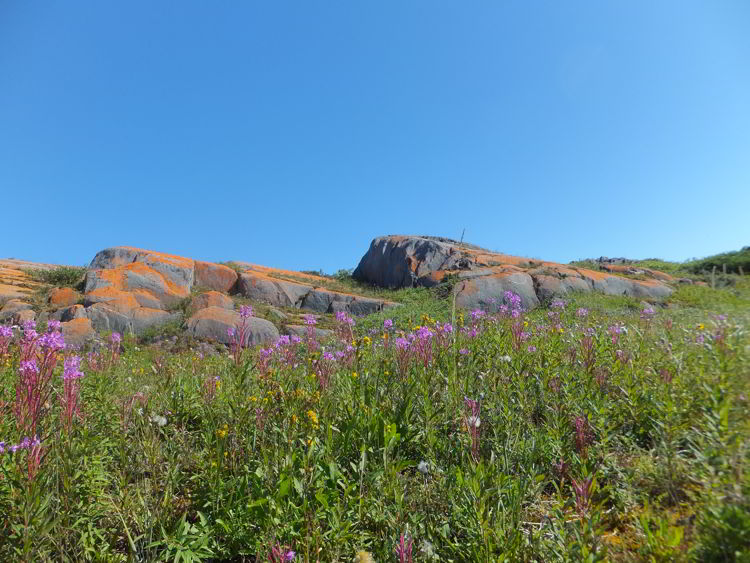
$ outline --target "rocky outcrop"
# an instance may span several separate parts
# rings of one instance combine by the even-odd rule
[[[65,287],[63,288],[55,288],[50,291],[48,295],[47,301],[49,305],[57,308],[75,305],[81,299],[81,295],[72,288]]]
[[[195,296],[190,303],[190,311],[196,311],[210,307],[218,307],[231,310],[234,309],[234,302],[230,297],[217,291],[211,291]]]
[[[198,310],[187,322],[187,330],[189,334],[196,338],[213,340],[226,344],[232,343],[228,332],[239,325],[242,320],[237,312],[220,307],[213,306]],[[274,324],[266,320],[250,316],[246,321],[245,346],[268,344],[275,342],[279,339],[279,333]]]
[[[520,296],[525,307],[530,308],[556,297],[562,297],[574,291],[597,291],[613,295],[626,295],[643,299],[662,299],[671,295],[672,289],[667,283],[673,281],[667,274],[642,268],[635,272],[627,271],[628,266],[608,263],[602,266],[602,271],[583,269],[551,262],[522,258],[490,251],[444,238],[413,236],[386,236],[374,239],[353,274],[355,279],[382,287],[395,288],[436,285],[449,276],[454,276],[457,283],[457,305],[470,308],[502,302],[505,291],[512,291]],[[626,278],[622,274],[639,276],[645,279]]]
[[[67,348],[71,348],[75,349],[84,347],[87,343],[94,340],[96,336],[96,332],[93,328],[91,321],[87,318],[76,318],[61,324],[61,329]]]
[[[396,305],[392,302],[331,290],[323,287],[327,280],[320,276],[274,269],[256,265],[239,263],[244,270],[240,275],[237,285],[238,292],[245,297],[275,306],[297,308],[319,313],[332,313],[344,311],[354,315],[368,315]]]

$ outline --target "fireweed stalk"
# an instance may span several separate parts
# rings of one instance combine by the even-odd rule
[[[45,409],[44,406],[52,391],[51,378],[56,365],[59,352],[64,348],[64,340],[62,334],[56,330],[58,326],[52,325],[51,330],[41,336],[36,332],[34,323],[27,323],[24,327],[24,334],[21,344],[21,357],[16,388],[14,411],[18,428],[22,435],[36,436],[41,419]]]
[[[395,549],[396,554],[399,559],[399,563],[412,563],[413,559],[412,560],[413,539],[406,534],[402,533],[400,536],[400,540],[398,544]]]
[[[114,366],[119,358],[120,352],[120,346],[122,338],[120,334],[116,332],[112,332],[110,336],[110,366]]]
[[[61,398],[61,416],[63,426],[68,434],[71,432],[74,417],[80,417],[80,407],[79,403],[80,391],[80,379],[85,374],[80,370],[81,360],[80,356],[70,356],[64,360],[63,385],[63,394]]]
[[[307,332],[307,342],[308,350],[313,350],[317,348],[317,343],[315,333],[315,327],[317,323],[315,316],[311,314],[308,314],[304,316]]]
[[[233,328],[228,329],[228,335],[230,339],[230,346],[231,354],[237,367],[241,364],[244,349],[247,345],[249,325],[248,327],[248,320],[253,314],[252,306],[247,305],[240,306],[240,322]]]
[[[9,351],[10,344],[12,340],[13,336],[13,330],[11,326],[0,325],[0,358],[8,355]]]
[[[479,452],[481,433],[480,427],[481,423],[480,415],[481,407],[481,402],[465,397],[465,405],[467,409],[467,415],[465,415],[464,420],[468,432],[471,439],[471,453],[472,457],[475,462],[479,462]]]

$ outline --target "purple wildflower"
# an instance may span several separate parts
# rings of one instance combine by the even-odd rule
[[[388,330],[392,328],[393,327],[393,323],[392,319],[385,319],[383,325],[385,330]]]
[[[588,316],[589,312],[590,311],[586,308],[580,307],[576,312],[576,314],[577,316],[582,318]]]
[[[240,308],[239,314],[242,319],[246,319],[251,317],[252,315],[253,317],[253,310],[252,306],[248,305],[242,305]]]

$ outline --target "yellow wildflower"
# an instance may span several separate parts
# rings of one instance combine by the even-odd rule
[[[375,562],[372,556],[369,552],[363,550],[359,550],[355,555],[353,559],[353,563],[375,563]]]
[[[352,378],[355,379],[359,376],[358,375],[356,371],[352,373]]]
[[[298,418],[296,414],[293,414],[291,418],[292,424],[297,424],[299,419]]]
[[[369,336],[365,336],[363,339],[363,344],[366,344],[364,345],[369,346],[371,343],[371,339]]]
[[[701,331],[704,330],[705,326],[703,323],[701,323],[697,325],[697,329]]]
[[[218,438],[223,439],[227,436],[228,432],[228,425],[224,424],[222,428],[218,429],[216,432]]]
[[[318,423],[318,418],[316,412],[312,410],[308,410],[306,414],[313,425],[317,426],[319,422]]]

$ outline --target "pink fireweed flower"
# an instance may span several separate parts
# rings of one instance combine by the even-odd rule
[[[392,319],[385,319],[383,324],[384,330],[388,330],[392,328],[393,327],[393,323]]]
[[[576,316],[582,318],[588,316],[589,312],[590,311],[586,308],[579,308],[576,312]]]
[[[317,321],[314,315],[310,314],[305,314],[307,315],[304,315],[305,324],[309,326],[313,326],[317,324]]]
[[[85,375],[80,369],[82,359],[77,356],[70,356],[64,360],[63,383],[64,387],[63,394],[61,398],[61,416],[64,427],[69,434],[72,428],[73,417],[80,417],[79,399],[80,391],[80,384],[79,379]]]
[[[252,306],[248,305],[242,305],[239,310],[239,314],[242,319],[247,319],[253,316],[253,310]]]
[[[122,339],[121,334],[117,332],[112,332],[110,336],[110,357],[109,359],[110,365],[114,365],[117,361],[119,357],[120,353],[120,346]]]
[[[416,353],[421,359],[425,368],[427,368],[432,359],[433,347],[433,343],[432,341],[434,334],[429,328],[423,326],[416,332],[414,341],[412,346]]]
[[[563,309],[566,307],[566,303],[564,300],[558,299],[554,299],[556,300],[553,300],[550,306],[551,308],[558,309]]]
[[[41,348],[46,350],[55,351],[62,350],[65,346],[63,335],[60,332],[52,331],[44,334],[38,339],[38,343]]]
[[[47,322],[47,330],[48,332],[57,331],[61,330],[61,322],[53,319]]]
[[[655,314],[655,310],[651,307],[647,307],[643,309],[641,313],[640,318],[646,320],[650,320]]]
[[[575,449],[584,460],[587,456],[588,447],[593,444],[594,436],[592,429],[589,423],[587,415],[576,416],[574,420],[574,435]]]
[[[4,356],[8,354],[13,336],[13,330],[11,326],[0,325],[0,356]]]
[[[399,563],[412,563],[413,561],[412,556],[413,542],[412,538],[402,533],[400,537],[399,545],[396,546],[395,551],[399,559]]]
[[[51,378],[56,362],[56,351],[46,351],[43,357],[41,364],[37,364],[36,358],[22,359],[19,367],[14,410],[18,429],[24,434],[33,436],[37,434],[37,428],[43,415],[47,410],[45,405],[52,391]]]
[[[590,507],[590,502],[592,494],[592,487],[594,476],[593,474],[585,479],[580,480],[572,479],[572,486],[574,491],[576,508],[581,516],[584,516]]]
[[[472,322],[475,323],[477,322],[486,316],[486,312],[480,309],[477,309],[470,312],[470,317]]]
[[[608,331],[611,336],[612,345],[614,346],[617,344],[620,334],[626,332],[626,328],[620,324],[616,324],[609,327]]]
[[[465,405],[468,413],[464,416],[464,421],[471,440],[471,454],[474,461],[479,462],[479,452],[481,432],[480,428],[481,424],[480,414],[481,408],[481,402],[465,397]]]
[[[517,294],[511,291],[504,291],[504,299],[507,304],[512,308],[510,309],[520,310],[522,305],[521,301],[521,297]]]
[[[537,347],[533,345],[529,345],[527,349],[529,351],[527,352],[533,353],[537,351]]]

